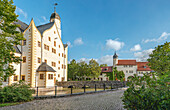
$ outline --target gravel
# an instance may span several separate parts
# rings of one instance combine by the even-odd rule
[[[36,100],[29,102],[24,103],[19,105],[4,107],[0,108],[0,110],[124,110],[123,107],[121,99],[121,97],[123,94],[124,90],[116,90],[118,91],[113,91],[101,93],[91,94],[75,96],[70,97],[58,98],[49,99],[41,100]]]

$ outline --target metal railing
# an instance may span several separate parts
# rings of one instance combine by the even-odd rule
[[[82,88],[75,87],[74,85],[71,85],[66,88],[67,87],[58,87],[57,85],[55,86],[51,86],[45,87],[43,86],[34,88],[34,92],[33,96],[35,97],[50,96],[59,96],[70,95],[79,94],[92,93],[105,91],[118,90],[116,89],[124,87],[126,86],[125,83],[121,84],[111,84],[107,85],[109,84],[106,85],[104,82],[102,86],[100,85],[94,84],[93,87],[89,87],[89,85],[86,85],[86,84],[82,86]]]

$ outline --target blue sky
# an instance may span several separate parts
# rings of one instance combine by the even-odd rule
[[[16,13],[19,15],[19,19],[24,22],[28,24],[33,17],[36,25],[44,24],[49,22],[50,15],[54,12],[54,6],[53,4],[57,2],[59,4],[57,7],[57,13],[60,15],[62,24],[62,39],[64,43],[70,44],[69,51],[69,60],[74,59],[79,60],[77,61],[83,60],[87,61],[92,58],[97,60],[100,63],[107,63],[108,65],[112,65],[112,57],[113,56],[115,49],[120,59],[136,59],[140,61],[144,61],[148,58],[148,54],[158,45],[160,45],[170,40],[170,0],[14,0],[14,3],[17,7]]]

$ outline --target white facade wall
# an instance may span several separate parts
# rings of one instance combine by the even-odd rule
[[[137,65],[131,65],[129,66],[129,65],[116,65],[118,71],[123,71],[125,75],[125,81],[127,81],[127,79],[129,76],[133,76],[134,74],[137,74]],[[133,73],[129,73],[129,71],[133,71]],[[127,67],[126,66],[127,66]],[[131,67],[132,66],[132,67]]]
[[[143,74],[148,73],[150,73],[150,71],[137,71],[138,76],[143,76]]]

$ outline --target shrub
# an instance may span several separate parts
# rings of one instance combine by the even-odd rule
[[[29,85],[25,84],[25,82],[19,82],[19,84],[16,83],[11,85],[12,86],[8,86],[0,89],[0,101],[1,103],[12,102],[18,102],[29,101],[33,99],[32,95],[33,91],[30,87]]]
[[[130,110],[166,110],[170,110],[170,94],[169,96],[170,90],[169,84],[170,78],[170,72],[168,72],[162,75],[157,74],[157,77],[155,77],[155,73],[152,73],[152,78],[150,75],[146,75],[146,73],[143,77],[139,77],[135,75],[133,79],[128,84],[129,88],[125,91],[123,97],[122,97],[124,104],[124,108],[126,108]]]

